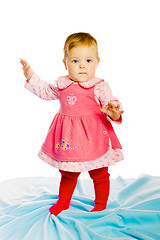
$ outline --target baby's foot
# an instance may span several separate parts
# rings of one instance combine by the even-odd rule
[[[58,200],[50,209],[50,213],[55,215],[56,217],[61,211],[66,210],[69,208],[69,205],[64,203],[62,203]]]
[[[106,209],[106,206],[102,205],[97,205],[89,212],[92,212],[101,211]]]

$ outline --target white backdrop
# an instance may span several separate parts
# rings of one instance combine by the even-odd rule
[[[159,138],[160,131],[159,122],[159,102],[160,58],[160,2],[153,0],[137,0],[131,1],[125,0],[103,1],[83,0],[79,1],[71,0],[66,1],[36,0],[9,0],[0,2],[1,37],[0,42],[0,71],[1,75],[0,98],[1,109],[0,126],[0,181],[17,177],[42,176],[59,176],[58,170],[44,163],[38,158],[37,154],[44,140],[50,124],[59,107],[58,101],[43,101],[24,89],[25,78],[18,59],[23,58],[29,62],[35,72],[44,80],[51,82],[61,75],[67,74],[62,62],[64,41],[70,33],[82,31],[89,32],[97,39],[101,61],[97,70],[96,76],[104,78],[108,81],[114,94],[122,103],[125,111],[122,126],[113,125],[122,144],[125,160],[110,168],[111,177],[114,178],[120,175],[125,178],[136,177],[142,174],[160,175]],[[81,178],[88,177],[88,173],[82,173]]]

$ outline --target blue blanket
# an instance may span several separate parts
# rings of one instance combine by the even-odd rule
[[[71,204],[69,209],[60,213],[57,218],[49,213],[49,208],[57,199],[58,189],[60,180],[57,178],[48,178],[42,177],[13,179],[0,183],[0,240],[98,240],[111,239],[126,240],[130,239],[149,240],[160,240],[160,177],[156,177],[144,175],[136,179],[124,179],[120,177],[111,181],[111,190],[107,208],[105,211],[90,213],[89,211],[94,207],[94,197],[93,184],[90,179],[79,179]]]

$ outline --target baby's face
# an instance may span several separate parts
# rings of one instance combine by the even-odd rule
[[[74,81],[79,82],[86,82],[90,80],[95,76],[95,72],[98,65],[100,59],[97,58],[97,56],[96,47],[93,45],[89,46],[81,45],[80,46],[72,48],[69,53],[68,59],[64,60],[63,59],[66,69],[68,69],[68,73],[70,78]]]

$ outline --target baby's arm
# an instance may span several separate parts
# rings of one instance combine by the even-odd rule
[[[39,97],[45,100],[54,100],[58,99],[58,88],[54,85],[52,85],[48,83],[47,82],[40,79],[39,76],[34,73],[31,79],[25,83],[25,88],[27,89]]]
[[[39,97],[45,100],[54,100],[58,99],[58,89],[56,85],[53,85],[46,82],[40,79],[33,71],[29,65],[26,61],[21,59],[21,64],[23,65],[23,69],[25,77],[27,78],[27,80],[25,84],[25,88],[27,89]]]
[[[109,116],[112,120],[118,122],[116,123],[121,123],[122,119],[121,115],[124,111],[123,112],[122,106],[118,99],[114,97],[108,83],[103,81],[104,82],[100,82],[97,86],[96,84],[95,93],[96,97],[99,102],[101,106],[100,111],[104,112],[107,115],[105,116]]]

